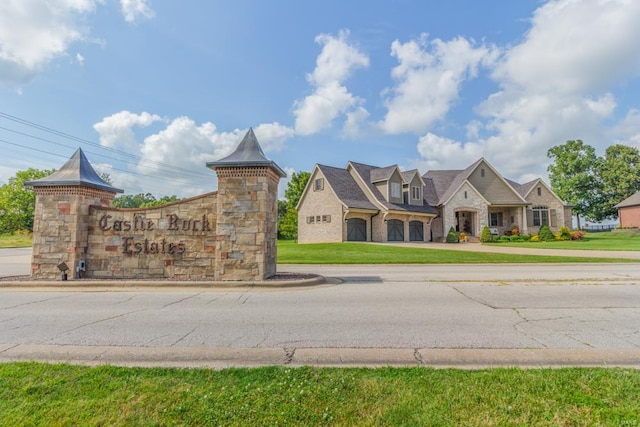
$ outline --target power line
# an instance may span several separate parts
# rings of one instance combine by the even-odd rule
[[[210,178],[207,175],[198,173],[188,169],[162,162],[150,160],[137,155],[109,147],[105,147],[95,142],[82,138],[45,126],[2,112],[0,112],[0,117],[17,123],[71,140],[92,146],[111,153],[137,160],[141,164],[156,166],[161,169],[174,173],[179,173],[188,175],[198,178]],[[74,148],[67,145],[29,134],[4,127],[0,127],[2,129],[31,138],[54,144],[68,148]],[[102,154],[92,153],[115,161],[121,161],[131,165],[136,165],[135,163]],[[129,173],[134,172],[122,171]]]

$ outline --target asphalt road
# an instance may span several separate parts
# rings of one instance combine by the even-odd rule
[[[305,288],[257,289],[98,289],[91,291],[48,289],[0,289],[0,360],[64,360],[88,363],[163,364],[222,366],[256,364],[425,364],[485,366],[499,364],[583,364],[640,366],[640,264],[538,264],[534,265],[384,266],[279,266],[279,271],[314,272],[336,279],[327,284]],[[2,272],[12,255],[0,255]]]

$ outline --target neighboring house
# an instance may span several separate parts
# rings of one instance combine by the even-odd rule
[[[376,242],[399,241],[415,241],[422,242],[431,240],[430,223],[438,214],[437,210],[427,204],[424,199],[424,182],[417,170],[402,172],[397,165],[381,168],[349,161],[345,169],[321,165],[316,165],[304,190],[297,207],[298,213],[298,242],[303,243],[355,241],[372,241]]]
[[[621,202],[615,206],[618,210],[618,215],[620,223],[620,227],[640,227],[640,191],[631,196]]]
[[[354,241],[443,241],[451,227],[470,236],[479,236],[485,225],[490,227],[495,234],[503,234],[517,226],[522,234],[536,233],[545,222],[554,230],[562,226],[571,226],[571,207],[565,203],[540,179],[521,184],[503,178],[483,157],[464,170],[443,170],[429,171],[421,177],[416,170],[401,172],[396,165],[382,168],[350,162],[345,169],[316,165],[298,205],[298,239],[300,243]]]

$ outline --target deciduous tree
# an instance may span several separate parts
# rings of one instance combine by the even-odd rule
[[[26,170],[17,172],[15,176],[9,179],[8,183],[0,187],[0,233],[12,233],[19,230],[33,230],[33,221],[35,206],[35,194],[33,189],[24,186],[25,182],[46,177],[56,170],[40,170],[31,168]]]
[[[614,206],[640,190],[640,152],[637,148],[618,144],[610,146],[606,149],[605,155],[600,164],[600,175],[602,182],[602,202],[597,220],[617,217],[618,213]]]
[[[302,171],[303,172],[293,173],[285,191],[285,195],[286,201],[279,201],[278,208],[279,217],[278,220],[278,238],[295,240],[297,236],[298,216],[296,207],[310,178],[310,172]]]

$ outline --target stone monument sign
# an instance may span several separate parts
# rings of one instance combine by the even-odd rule
[[[62,270],[68,269],[76,279],[145,279],[156,278],[223,281],[260,281],[276,275],[277,242],[277,190],[279,179],[286,175],[282,169],[264,155],[253,131],[249,130],[232,154],[220,160],[209,162],[206,166],[218,174],[218,191],[151,208],[129,209],[112,208],[111,204],[116,194],[124,191],[108,184],[98,175],[80,148],[54,175],[25,183],[34,188],[36,199],[31,275],[33,279],[56,279]]]

